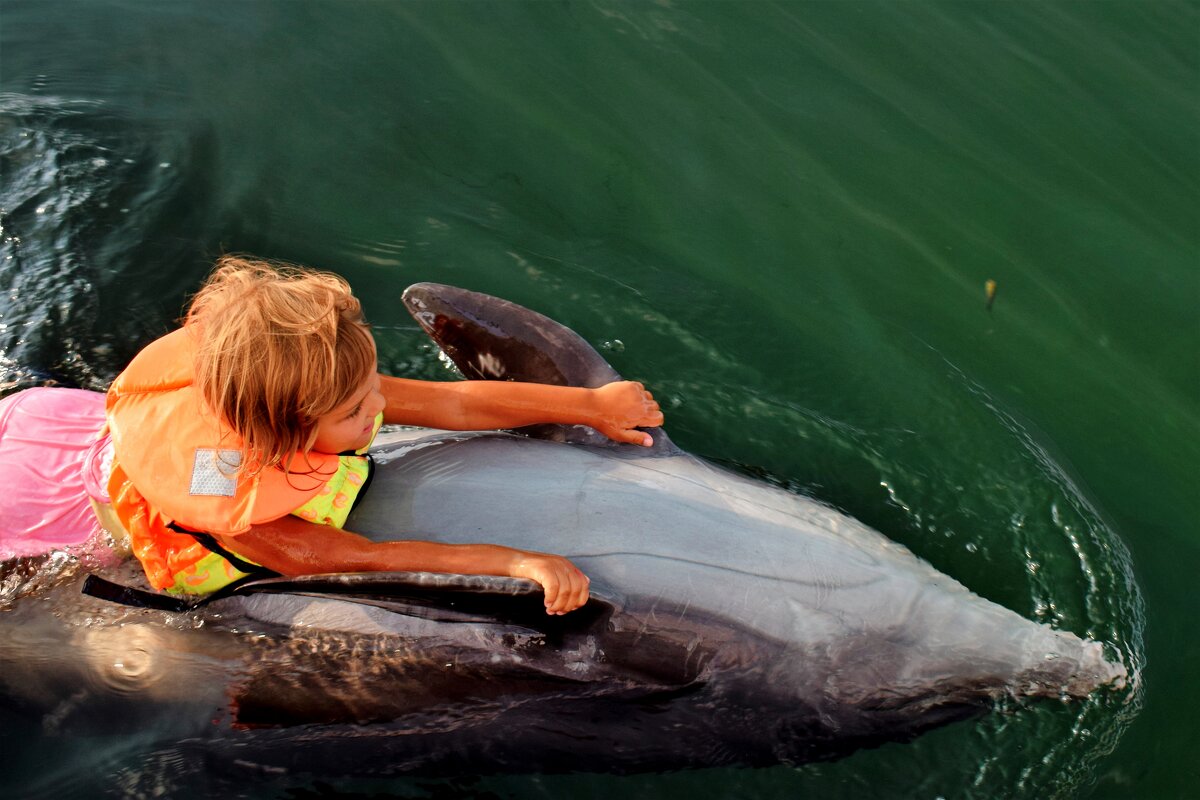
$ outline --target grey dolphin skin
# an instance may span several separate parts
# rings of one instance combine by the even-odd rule
[[[1038,624],[973,594],[884,536],[827,506],[729,472],[678,450],[660,429],[653,449],[611,444],[587,429],[541,428],[521,434],[397,430],[378,437],[373,484],[346,527],[375,539],[424,538],[447,542],[493,542],[568,556],[592,578],[593,597],[584,608],[562,617],[546,616],[536,585],[513,579],[409,574],[343,575],[263,580],[183,613],[130,608],[79,595],[79,575],[58,578],[50,605],[19,601],[0,614],[0,697],[59,734],[128,725],[154,740],[157,751],[202,748],[209,768],[246,762],[299,772],[360,774],[375,764],[389,772],[644,770],[737,763],[763,765],[833,758],[986,711],[1000,698],[1081,698],[1102,687],[1123,688],[1126,669],[1106,659],[1101,644]],[[575,333],[518,305],[448,286],[419,283],[404,294],[409,311],[468,377],[597,386],[620,376]]]

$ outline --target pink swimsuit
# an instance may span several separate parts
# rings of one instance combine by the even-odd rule
[[[108,437],[97,438],[105,422],[105,394],[97,392],[63,388],[34,388],[0,399],[0,559],[34,555],[84,544],[100,530],[88,498],[108,502],[106,488],[108,467],[111,463],[111,447]]]

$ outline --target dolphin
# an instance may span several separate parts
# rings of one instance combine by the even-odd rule
[[[1103,644],[1029,620],[975,594],[878,532],[818,501],[750,479],[683,452],[658,428],[651,448],[615,444],[583,426],[542,426],[517,432],[469,433],[403,428],[382,432],[373,447],[374,477],[346,527],[374,539],[423,538],[450,543],[487,542],[566,555],[591,577],[592,597],[583,608],[559,618],[543,614],[538,586],[519,579],[403,573],[328,575],[256,580],[187,608],[130,608],[78,593],[85,569],[77,564],[28,594],[52,595],[52,604],[17,601],[0,608],[0,698],[58,734],[126,726],[153,740],[152,750],[202,747],[207,766],[247,764],[325,774],[364,771],[369,763],[389,773],[593,770],[620,772],[729,764],[766,765],[834,758],[984,712],[1006,699],[1075,698],[1127,685],[1125,665],[1106,657]],[[468,378],[598,386],[621,377],[587,342],[567,328],[515,303],[454,287],[427,283],[409,287],[402,299],[416,320]],[[96,571],[124,585],[137,580],[128,562]]]

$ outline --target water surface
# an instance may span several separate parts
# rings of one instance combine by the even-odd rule
[[[1031,618],[1107,642],[1141,677],[1139,690],[1068,705],[1043,704],[982,718],[828,764],[761,770],[720,769],[658,775],[466,777],[448,787],[481,796],[1046,797],[1178,797],[1196,783],[1195,575],[1200,567],[1200,504],[1191,474],[1200,463],[1200,225],[1200,8],[1192,2],[1015,3],[625,3],[41,2],[7,0],[0,10],[0,260],[0,367],[11,386],[53,382],[102,389],[144,342],[169,329],[216,254],[238,250],[330,268],[347,276],[364,299],[389,372],[444,380],[447,373],[397,301],[404,285],[430,279],[502,295],[572,325],[628,377],[644,380],[664,402],[673,439],[686,449],[843,508],[983,595]],[[1,735],[25,766],[4,774],[22,792],[83,796],[94,779],[117,793],[165,785],[176,792],[212,789],[201,771],[183,780],[151,755],[33,734],[15,720]],[[448,788],[425,780],[366,777],[332,782],[338,789],[426,797]],[[314,777],[263,776],[247,796],[321,791]],[[984,281],[998,286],[989,312]]]

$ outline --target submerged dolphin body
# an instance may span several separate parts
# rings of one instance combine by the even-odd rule
[[[377,467],[372,486],[346,527],[377,539],[426,538],[447,542],[488,542],[567,555],[592,578],[593,600],[562,618],[542,614],[539,592],[529,582],[497,578],[389,574],[266,580],[179,618],[128,608],[101,625],[66,624],[61,617],[24,609],[23,640],[0,635],[0,686],[65,729],[84,701],[141,708],[123,719],[157,719],[164,738],[196,742],[236,763],[252,742],[257,763],[319,772],[362,771],[361,754],[390,771],[629,770],[736,763],[763,764],[830,758],[978,713],[1002,697],[1082,697],[1103,686],[1123,687],[1126,669],[1105,659],[1101,645],[1033,622],[977,596],[880,534],[820,503],[741,477],[682,452],[658,429],[653,449],[613,445],[585,428],[541,428],[529,436],[405,430],[382,435],[373,449]],[[576,334],[520,306],[451,287],[420,283],[404,295],[410,311],[467,376],[597,386],[619,376]],[[83,678],[29,664],[33,647],[61,651]],[[53,699],[81,683],[91,689],[65,709]],[[70,598],[96,621],[103,602]],[[117,655],[133,641],[145,662]]]

